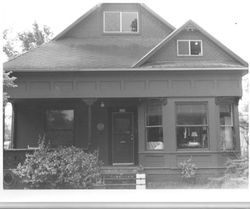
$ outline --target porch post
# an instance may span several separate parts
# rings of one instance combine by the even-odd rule
[[[90,98],[85,98],[87,99],[82,99],[82,100],[86,105],[87,103],[88,109],[88,147],[90,147],[92,143],[92,106],[95,101],[97,100],[93,98],[94,99]]]
[[[4,148],[5,136],[5,105],[3,105],[3,146]]]
[[[17,123],[16,118],[17,120],[16,111],[16,105],[13,101],[11,102],[12,108],[11,127],[11,148],[16,148],[16,125]]]

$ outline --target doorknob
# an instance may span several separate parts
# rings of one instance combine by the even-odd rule
[[[134,139],[134,135],[131,135],[131,138],[130,138],[132,142]]]

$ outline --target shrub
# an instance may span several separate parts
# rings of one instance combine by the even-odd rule
[[[226,163],[226,168],[224,177],[222,187],[243,187],[248,185],[248,178],[249,172],[248,168],[249,158],[246,156],[241,156],[243,157],[239,157],[236,159],[229,159]]]
[[[101,164],[98,160],[97,152],[91,153],[85,153],[82,149],[74,147],[61,147],[51,150],[43,142],[39,145],[39,149],[32,154],[26,154],[26,158],[23,164],[19,164],[17,168],[13,171],[17,176],[21,178],[22,182],[29,188],[44,189],[82,189],[91,188],[96,181],[100,178],[100,168]]]
[[[195,177],[196,173],[196,170],[197,168],[195,164],[192,160],[192,157],[190,157],[190,158],[180,163],[179,166],[181,170],[181,177],[184,179],[189,180]]]
[[[226,167],[226,169],[223,175],[223,176],[215,178],[210,178],[210,187],[232,188],[237,188],[248,187],[248,177],[249,173],[248,166],[249,159],[248,156],[241,156],[234,159],[228,159],[225,165]]]

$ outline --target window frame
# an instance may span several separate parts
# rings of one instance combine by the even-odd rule
[[[184,40],[181,39],[177,40],[177,56],[181,57],[179,56],[198,57],[203,56],[203,44],[202,40],[196,40],[182,39]],[[200,42],[201,46],[201,53],[197,55],[191,54],[191,42]],[[189,50],[188,48],[189,52],[188,54],[180,54],[179,51],[179,42],[188,42]]]
[[[139,34],[139,13],[136,11],[103,11],[103,33],[108,34]],[[122,26],[122,14],[126,14],[124,13],[136,13],[137,21],[137,30],[136,32],[128,31],[122,31],[123,27]],[[107,13],[119,13],[120,15],[120,30],[118,31],[106,31],[105,22],[105,14]]]
[[[164,135],[163,118],[163,105],[161,100],[149,100],[151,101],[147,101],[145,104],[144,119],[145,117],[144,124],[145,141],[145,150],[148,151],[153,151],[155,152],[160,151],[164,151],[165,147],[164,140]],[[162,128],[162,133],[163,137],[162,135],[163,140],[162,138],[163,148],[161,149],[149,149],[147,145],[148,141],[148,136],[147,132],[148,128]],[[161,116],[162,118],[161,125],[147,125],[148,107],[148,106],[150,103],[151,102],[159,102],[159,103],[161,106]]]
[[[210,146],[210,142],[209,127],[209,102],[207,101],[177,101],[179,102],[175,102],[175,130],[176,146],[176,150],[179,151],[198,151],[203,150],[201,151],[208,150],[209,150]],[[180,148],[178,147],[177,132],[177,128],[180,127],[206,127],[207,131],[207,147],[201,148],[203,147],[193,148]],[[207,123],[203,125],[202,124],[198,125],[178,125],[177,122],[178,121],[177,117],[177,105],[196,105],[198,104],[202,104],[206,106],[206,115]]]

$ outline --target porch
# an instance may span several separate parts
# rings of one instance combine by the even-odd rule
[[[12,166],[5,163],[8,168],[16,166],[18,161],[22,160],[26,151],[30,152],[38,147],[39,139],[44,138],[50,144],[51,148],[62,146],[73,146],[80,147],[87,151],[98,150],[100,159],[105,165],[138,165],[138,108],[142,101],[136,98],[130,99],[106,98],[104,99],[17,99],[12,101],[13,111],[13,115],[12,140],[9,146],[8,155],[5,159],[12,158]]]

